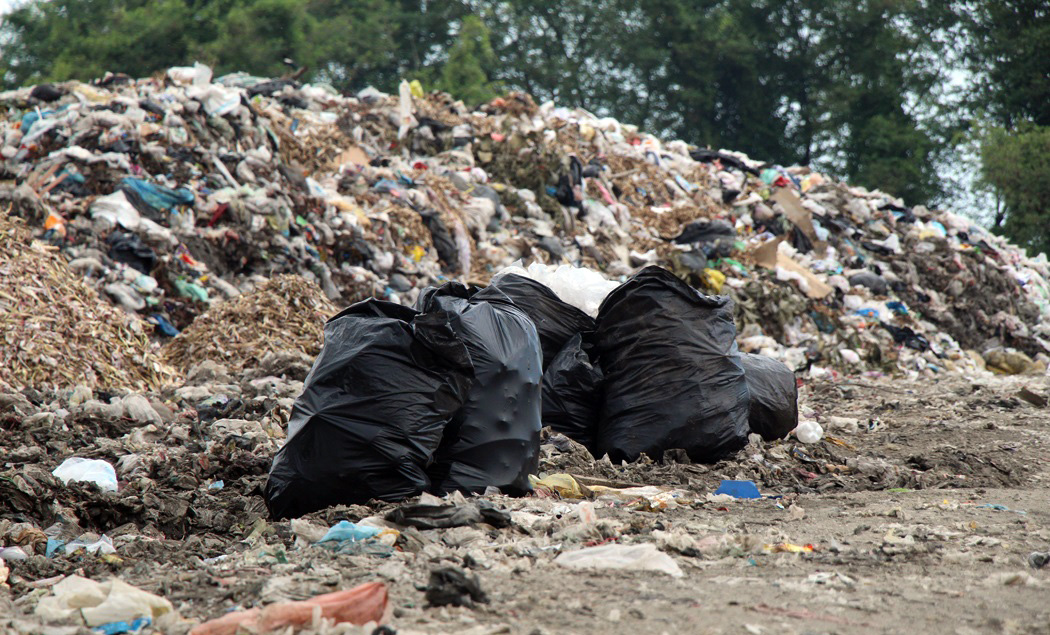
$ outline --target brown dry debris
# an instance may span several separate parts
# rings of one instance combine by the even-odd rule
[[[318,354],[323,342],[323,324],[338,310],[324,295],[318,286],[297,275],[278,275],[255,291],[217,305],[199,316],[190,326],[164,346],[160,354],[166,362],[184,370],[205,359],[222,363],[234,372],[255,366],[269,352],[299,351],[311,356]]]
[[[115,307],[73,274],[54,248],[33,240],[23,221],[0,209],[0,384],[58,389],[69,388],[82,384],[101,390],[155,390],[176,379],[176,372],[159,360],[143,322]]]

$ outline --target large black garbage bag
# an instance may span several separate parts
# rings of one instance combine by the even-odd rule
[[[607,452],[613,461],[636,460],[642,452],[653,458],[660,458],[667,449],[683,449],[694,462],[714,462],[744,447],[748,433],[748,389],[736,343],[732,301],[726,296],[704,296],[661,267],[649,266],[613,291],[602,303],[597,321],[597,343],[604,379],[604,402],[600,417],[597,446],[599,456]]]
[[[448,313],[450,326],[466,344],[473,364],[473,384],[465,402],[447,427],[428,473],[432,481],[431,492],[442,494],[452,491],[480,492],[489,486],[499,487],[504,493],[516,495],[529,491],[528,475],[537,471],[541,422],[541,349],[535,327],[527,315],[504,294],[493,286],[480,291],[452,281],[438,288],[425,289],[417,301],[417,308],[426,312],[443,311]]]
[[[585,348],[582,335],[578,334],[572,337],[544,371],[542,396],[543,400],[542,413],[543,425],[563,434],[583,445],[593,454],[595,450],[598,416],[600,410],[602,373],[598,365],[594,363]]]
[[[750,396],[749,425],[751,432],[759,434],[767,441],[783,438],[798,425],[798,395],[796,379],[793,372],[782,362],[765,356],[743,353],[741,359]]]
[[[410,308],[374,299],[357,303],[329,320],[325,326],[325,344],[305,381],[304,390],[293,405],[286,444],[276,454],[265,489],[266,503],[273,518],[297,517],[332,505],[362,503],[374,498],[393,502],[421,493],[431,486],[425,470],[440,442],[444,428],[464,402],[470,388],[473,371],[465,342],[449,327],[449,316],[440,312],[421,314]]]
[[[576,307],[563,301],[547,286],[529,278],[513,274],[504,274],[494,279],[491,285],[506,294],[519,308],[525,312],[535,325],[543,352],[543,368],[546,369],[571,338],[578,333],[594,331],[595,320]]]

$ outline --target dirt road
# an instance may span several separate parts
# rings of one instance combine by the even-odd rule
[[[802,391],[803,412],[823,422],[829,436],[814,446],[790,441],[753,444],[733,460],[710,466],[655,462],[618,466],[596,461],[557,437],[545,444],[541,473],[574,473],[582,484],[654,485],[681,490],[673,507],[655,511],[645,497],[600,496],[588,503],[551,497],[484,497],[511,513],[511,525],[501,529],[482,523],[445,529],[405,529],[394,548],[358,545],[341,553],[297,542],[290,522],[266,522],[257,489],[264,479],[281,416],[263,398],[233,413],[242,424],[202,423],[200,413],[168,411],[161,426],[74,416],[63,429],[2,411],[4,467],[0,475],[0,541],[18,524],[108,535],[116,546],[116,559],[79,554],[31,557],[11,565],[10,589],[0,590],[0,632],[72,633],[68,626],[46,626],[32,612],[49,585],[30,583],[75,572],[100,581],[111,575],[172,601],[182,620],[163,623],[164,632],[186,632],[193,624],[231,609],[306,597],[377,579],[388,583],[394,613],[389,625],[400,633],[882,633],[1050,633],[1050,568],[1029,567],[1029,554],[1050,551],[1050,414],[1033,402],[1048,391],[1045,378],[950,378],[934,381],[856,379],[808,384]],[[557,556],[591,544],[650,544],[672,558],[683,574],[677,578],[657,571],[575,570],[554,562]],[[489,601],[470,607],[428,607],[423,594],[432,568],[455,565],[477,575]],[[69,453],[118,461],[124,455],[119,494],[106,494],[86,485],[63,486],[48,474]],[[397,506],[334,508],[307,518],[316,527],[379,515]],[[754,479],[765,498],[733,501],[709,496],[723,479]],[[354,627],[321,625],[316,632],[371,632]],[[587,521],[587,505],[592,505],[598,521]]]

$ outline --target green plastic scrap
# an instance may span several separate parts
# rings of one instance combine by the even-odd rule
[[[194,283],[185,280],[181,278],[177,278],[174,282],[175,287],[182,296],[204,302],[209,302],[208,293],[204,288]]]

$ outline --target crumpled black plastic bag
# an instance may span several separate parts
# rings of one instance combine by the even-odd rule
[[[598,455],[608,453],[613,462],[636,460],[642,452],[653,458],[662,457],[665,450],[683,449],[694,462],[714,462],[735,452],[747,444],[749,394],[735,338],[732,300],[725,296],[704,296],[661,267],[649,266],[609,294],[600,307],[597,322],[597,341],[604,379],[604,402],[600,416],[597,445]]]
[[[439,311],[423,314],[398,304],[372,299],[355,304],[329,320],[325,326],[325,342],[293,407],[285,445],[276,453],[265,489],[266,503],[273,519],[296,517],[337,504],[359,504],[374,499],[396,501],[420,494],[431,486],[426,470],[452,416],[460,409],[471,387],[473,370],[466,344],[449,326],[451,316]]]
[[[563,301],[547,286],[535,280],[514,274],[503,274],[495,278],[491,284],[509,297],[534,323],[539,337],[543,353],[543,369],[547,368],[571,338],[579,333],[593,332],[595,325],[595,320],[578,308]]]
[[[585,446],[591,453],[595,453],[598,418],[601,401],[602,371],[585,349],[582,334],[577,334],[570,339],[546,369],[543,376],[543,399],[542,418],[543,424]]]
[[[749,425],[751,432],[759,434],[767,441],[783,438],[798,425],[798,391],[794,373],[782,362],[765,356],[743,353],[741,359],[750,396]]]
[[[541,349],[536,329],[529,317],[498,289],[491,286],[481,291],[451,281],[440,287],[424,289],[417,301],[417,308],[425,312],[447,312],[452,330],[466,343],[473,365],[473,383],[466,400],[447,427],[429,470],[432,493],[443,494],[451,491],[480,492],[493,485],[511,496],[529,492],[528,475],[537,471],[541,422]]]
[[[114,230],[107,239],[109,246],[108,256],[116,261],[123,263],[148,276],[156,265],[157,258],[154,250],[142,242],[138,235]]]

